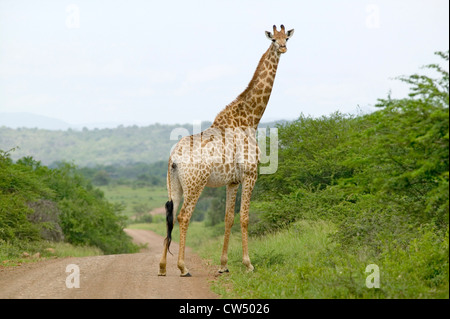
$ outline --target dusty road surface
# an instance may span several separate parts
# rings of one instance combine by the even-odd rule
[[[135,243],[148,243],[148,248],[139,253],[133,254],[111,255],[88,257],[78,257],[60,258],[27,264],[17,267],[0,269],[0,298],[57,298],[61,299],[128,298],[184,299],[189,298],[210,299],[220,297],[209,290],[210,282],[214,277],[216,267],[210,266],[187,248],[186,253],[186,262],[193,277],[185,278],[180,277],[176,265],[178,246],[174,241],[170,247],[175,256],[168,255],[167,277],[158,277],[159,259],[164,238],[150,231],[129,229],[127,233],[134,238]],[[75,265],[79,269],[73,268],[65,269],[69,265]],[[76,286],[71,288],[67,288],[66,279],[69,286]],[[80,287],[76,288],[77,279]]]

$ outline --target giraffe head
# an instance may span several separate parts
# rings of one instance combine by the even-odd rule
[[[294,29],[292,29],[286,32],[285,29],[284,25],[281,25],[281,30],[277,32],[277,29],[275,25],[273,25],[273,33],[272,33],[268,31],[265,32],[267,38],[273,42],[273,45],[277,52],[281,54],[281,53],[285,53],[287,50],[286,44],[288,40],[294,33]]]

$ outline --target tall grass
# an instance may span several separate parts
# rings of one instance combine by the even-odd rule
[[[448,262],[444,260],[448,254],[448,237],[441,240],[447,243],[447,251],[433,245],[435,239],[432,232],[425,231],[412,247],[405,249],[398,247],[391,249],[389,254],[376,257],[369,251],[362,249],[356,252],[340,245],[332,239],[336,226],[327,221],[301,221],[295,223],[288,229],[262,237],[251,239],[249,245],[250,257],[255,268],[254,273],[247,273],[241,262],[242,257],[240,236],[233,236],[230,244],[229,257],[229,265],[230,273],[219,277],[214,286],[214,291],[226,298],[343,298],[347,299],[364,298],[448,298]],[[366,279],[372,272],[366,273],[366,267],[372,264],[378,265],[380,273],[380,288],[370,288],[366,287]],[[220,241],[216,244],[199,250],[201,254],[208,257],[214,256],[214,260],[218,265],[220,256]]]
[[[332,239],[338,229],[331,221],[311,221],[301,220],[293,223],[288,229],[258,237],[250,237],[249,243],[250,257],[255,269],[253,273],[248,273],[242,263],[241,238],[237,219],[230,240],[228,265],[230,272],[217,277],[211,288],[224,298],[316,299],[407,298],[449,298],[448,273],[448,234],[440,240],[444,245],[436,246],[433,232],[426,229],[416,230],[419,234],[414,244],[408,247],[393,244],[385,254],[375,255],[363,247],[359,250],[351,249]],[[214,227],[205,227],[204,222],[192,222],[189,227],[187,238],[187,245],[219,267],[223,240],[223,223]],[[380,288],[370,288],[366,287],[366,280],[371,273],[366,271],[366,267],[372,264],[378,265],[380,276]],[[165,236],[165,224],[162,222],[149,224],[136,224],[132,227],[153,230]],[[176,242],[179,235],[178,227],[174,227],[173,237]]]

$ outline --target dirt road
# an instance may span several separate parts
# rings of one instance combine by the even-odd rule
[[[177,299],[194,298],[205,299],[218,298],[219,296],[210,291],[209,286],[217,269],[193,253],[187,247],[186,254],[186,262],[193,277],[181,278],[176,265],[178,246],[173,241],[171,249],[175,256],[168,255],[167,277],[157,277],[163,237],[147,230],[125,230],[138,243],[148,243],[148,248],[139,253],[133,254],[112,255],[88,257],[79,257],[59,258],[28,264],[24,264],[20,267],[0,269],[0,298],[31,298],[87,299],[102,298],[118,298],[125,299],[134,298]],[[69,268],[66,273],[67,265],[74,265],[79,268]],[[66,279],[70,286],[75,286],[71,288],[66,287]],[[79,288],[75,287],[78,279]]]

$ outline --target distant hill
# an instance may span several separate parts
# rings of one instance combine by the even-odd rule
[[[145,127],[133,126],[126,127],[122,126],[112,129],[84,129],[79,131],[70,129],[57,131],[25,128],[14,129],[0,126],[0,150],[6,151],[18,147],[11,155],[13,161],[25,156],[31,156],[45,165],[50,165],[55,162],[62,161],[72,162],[81,167],[92,167],[98,165],[124,165],[136,163],[152,163],[162,160],[167,160],[172,147],[177,141],[177,135],[170,137],[175,133],[174,129],[179,129],[179,133],[184,130],[192,134],[193,124],[174,125],[160,124],[154,124]],[[261,123],[260,127],[275,127],[275,122]],[[211,122],[202,122],[201,129],[203,130],[210,126]]]
[[[59,119],[26,112],[0,112],[0,127],[6,127],[15,129],[20,128],[35,128],[47,130],[66,130],[70,129],[81,130],[85,127],[89,129],[93,129],[114,128],[127,123],[114,122],[80,123],[76,124],[72,123],[68,123]],[[142,122],[140,126],[146,126]],[[133,123],[129,125],[135,124]]]
[[[4,126],[15,129],[18,128],[36,128],[52,130],[65,130],[70,129],[71,125],[61,120],[56,119],[49,117],[23,112],[17,112],[15,113],[0,113],[0,127]]]

